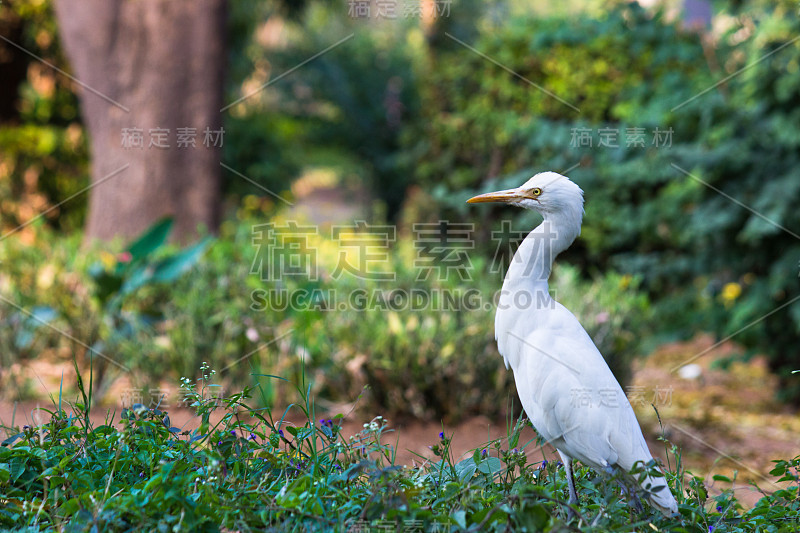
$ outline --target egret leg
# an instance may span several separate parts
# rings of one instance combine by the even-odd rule
[[[578,498],[575,485],[573,466],[573,459],[559,451],[561,457],[565,468],[569,492],[569,499],[568,503],[573,506],[578,505]],[[571,519],[576,517],[575,513],[571,507],[568,511],[568,517]]]

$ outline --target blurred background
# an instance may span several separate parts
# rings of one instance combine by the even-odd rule
[[[96,401],[108,407],[143,403],[178,409],[178,378],[195,376],[204,361],[216,370],[223,394],[259,380],[265,405],[290,403],[294,383],[311,390],[322,409],[454,425],[483,417],[496,423],[519,412],[511,374],[503,368],[494,340],[492,303],[515,245],[539,221],[536,214],[508,208],[464,205],[473,194],[517,185],[538,171],[562,171],[586,191],[583,235],[558,261],[551,283],[555,296],[579,317],[616,373],[650,436],[661,432],[656,414],[676,426],[666,436],[686,446],[685,457],[704,468],[757,480],[776,457],[797,455],[800,352],[800,25],[796,1],[537,2],[530,0],[201,1],[7,0],[0,4],[0,408],[0,415],[74,388],[75,369],[92,370]],[[415,290],[429,299],[420,307],[387,304],[393,295]],[[477,294],[481,304],[442,309],[445,299]]]

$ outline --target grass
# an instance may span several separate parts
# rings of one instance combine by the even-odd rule
[[[366,531],[659,531],[716,532],[795,531],[800,527],[797,471],[800,458],[777,462],[772,474],[789,485],[763,497],[755,507],[745,511],[729,490],[710,500],[701,479],[682,469],[680,450],[666,442],[672,456],[666,477],[679,502],[681,518],[668,519],[646,506],[640,514],[630,508],[617,485],[584,468],[575,470],[581,499],[574,518],[568,518],[565,474],[558,463],[529,463],[524,450],[540,442],[519,442],[524,419],[508,424],[507,436],[477,448],[469,458],[456,463],[450,450],[451,435],[432,436],[432,449],[437,459],[413,468],[397,466],[384,419],[375,417],[355,436],[342,435],[338,417],[316,420],[314,399],[305,385],[296,387],[298,402],[280,414],[252,406],[273,376],[255,375],[255,386],[221,400],[208,399],[207,389],[213,386],[214,372],[205,364],[197,381],[182,379],[182,386],[198,416],[200,426],[188,432],[171,426],[168,413],[138,405],[96,427],[90,422],[91,386],[78,374],[76,401],[67,403],[61,391],[53,403],[48,422],[36,427],[6,427],[7,436],[0,447],[0,527],[0,531]],[[290,409],[302,414],[305,423],[291,425],[286,421]]]

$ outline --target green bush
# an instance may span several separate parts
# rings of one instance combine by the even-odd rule
[[[507,436],[485,444],[457,463],[450,449],[451,435],[431,436],[436,459],[414,469],[395,464],[393,447],[382,442],[387,433],[386,420],[377,416],[352,438],[342,434],[338,416],[317,421],[314,401],[300,386],[294,424],[268,409],[253,408],[250,389],[230,396],[220,405],[206,398],[205,389],[213,386],[214,372],[204,365],[199,380],[184,379],[181,385],[197,414],[200,426],[190,431],[171,426],[169,413],[138,404],[96,427],[90,420],[91,395],[78,374],[78,397],[71,402],[61,395],[54,399],[49,419],[40,426],[7,427],[0,449],[0,523],[1,531],[128,531],[132,529],[156,531],[300,530],[307,531],[348,531],[354,528],[414,528],[418,531],[620,531],[641,530],[698,532],[725,531],[736,533],[763,531],[789,532],[798,528],[798,467],[800,459],[778,460],[771,474],[789,485],[763,497],[753,509],[744,511],[730,488],[711,500],[701,479],[680,468],[666,471],[666,479],[679,504],[680,517],[665,518],[649,507],[638,513],[626,501],[629,495],[616,483],[580,466],[575,470],[580,501],[575,507],[565,503],[566,480],[559,463],[529,463],[525,449],[541,445],[539,438],[527,443],[519,441],[524,419],[509,427]],[[680,453],[673,445],[671,454],[680,466]]]
[[[419,280],[411,241],[401,238],[379,267],[397,275],[394,281],[366,280],[346,273],[337,279],[332,276],[345,249],[326,236],[308,243],[318,251],[319,280],[314,281],[288,276],[266,281],[252,266],[265,252],[254,246],[251,219],[213,243],[205,256],[187,274],[166,284],[149,283],[124,293],[112,291],[104,301],[97,298],[109,283],[99,283],[97,259],[107,262],[104,273],[115,273],[124,265],[123,279],[139,279],[140,261],[123,262],[105,250],[97,255],[78,253],[79,237],[65,242],[42,231],[41,248],[21,245],[11,239],[0,244],[3,261],[20,267],[4,279],[2,296],[26,309],[38,306],[56,311],[52,320],[57,329],[85,343],[81,345],[42,324],[31,330],[25,349],[15,348],[26,316],[7,303],[0,304],[0,320],[17,327],[0,329],[0,339],[11,349],[3,355],[12,362],[29,360],[46,348],[56,360],[85,352],[88,344],[132,370],[133,385],[157,387],[166,376],[188,376],[206,360],[220,370],[220,378],[233,388],[246,381],[253,371],[286,377],[294,382],[308,381],[317,397],[336,402],[351,402],[363,395],[358,408],[391,416],[453,421],[469,415],[504,415],[511,399],[516,399],[511,372],[504,368],[494,340],[494,298],[502,283],[483,258],[472,256],[471,280],[462,281],[455,272],[445,279]],[[624,385],[628,378],[630,360],[640,349],[639,339],[647,335],[649,307],[632,278],[611,274],[587,283],[572,266],[558,266],[552,285],[555,296],[578,315]],[[286,295],[307,294],[297,306],[268,305],[265,291],[283,289]],[[280,401],[288,395],[285,382],[271,384],[269,401]],[[392,304],[392,294],[430,298],[415,307],[407,303]],[[143,265],[155,272],[166,256],[162,252]],[[285,218],[275,218],[274,223],[285,224]],[[80,356],[84,369],[89,361]]]
[[[782,384],[779,394],[784,400],[800,401],[800,380],[790,372],[797,368],[796,340],[800,331],[800,275],[800,245],[796,239],[800,227],[797,134],[800,43],[792,40],[800,30],[794,2],[744,2],[727,19],[731,27],[704,48],[698,35],[634,4],[618,4],[599,17],[541,18],[521,16],[500,26],[487,25],[471,46],[574,106],[579,112],[464,47],[451,48],[422,77],[421,117],[405,134],[407,151],[422,155],[415,166],[417,179],[439,202],[439,208],[449,219],[474,219],[474,209],[467,212],[464,200],[476,192],[518,185],[535,172],[546,170],[566,171],[587,193],[583,235],[563,258],[580,266],[584,272],[617,270],[636,276],[657,306],[660,333],[689,335],[699,330],[715,331],[720,338],[732,336],[752,352],[766,353]],[[646,133],[645,146],[627,146],[627,135],[639,127]],[[599,146],[601,127],[617,132],[616,147]],[[592,134],[593,146],[580,146],[572,139],[584,127]],[[655,129],[672,132],[669,141],[654,145]],[[518,226],[532,227],[529,214],[517,213]]]
[[[20,62],[22,78],[3,79],[3,83],[16,85],[16,95],[9,104],[13,110],[10,115],[0,117],[0,218],[0,231],[4,234],[28,223],[41,212],[49,225],[70,231],[82,225],[86,203],[86,196],[74,196],[88,185],[88,147],[78,111],[78,101],[68,79],[4,41],[1,45],[5,63]],[[58,68],[66,69],[66,62],[58,41],[51,1],[20,0],[0,5],[0,25],[13,42]]]
[[[406,122],[418,112],[417,84],[414,75],[414,63],[419,60],[421,39],[415,39],[414,20],[400,17],[391,24],[372,29],[366,21],[348,17],[348,7],[340,4],[313,3],[299,19],[287,20],[282,28],[285,45],[268,48],[256,43],[255,33],[246,33],[248,39],[237,38],[234,44],[237,66],[245,57],[252,68],[235,68],[230,100],[243,96],[241,85],[243,79],[267,71],[271,79],[290,73],[245,102],[241,110],[234,108],[228,120],[232,127],[231,145],[226,155],[253,173],[251,178],[270,186],[282,180],[284,188],[295,176],[279,165],[289,161],[295,169],[317,165],[334,166],[344,178],[362,186],[383,203],[383,208],[391,218],[398,210],[412,177],[408,156],[401,151],[400,135]],[[250,10],[235,9],[233,13],[252,21]],[[315,56],[343,39],[342,43],[321,55]],[[293,73],[294,67],[301,64],[303,68]],[[266,143],[257,141],[268,136]]]

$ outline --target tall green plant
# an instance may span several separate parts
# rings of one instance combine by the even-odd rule
[[[153,328],[163,318],[158,308],[142,309],[124,306],[132,295],[151,285],[173,283],[198,262],[212,241],[212,237],[205,237],[193,245],[176,252],[165,252],[165,244],[173,224],[171,216],[157,221],[119,255],[110,267],[98,262],[89,269],[89,274],[94,283],[94,295],[100,307],[104,328],[99,339],[94,342],[89,351],[96,369],[96,381],[101,392],[110,383],[107,374],[111,367],[107,358],[94,358],[94,354],[108,352],[113,354],[122,343],[128,342],[135,338],[140,330]]]

